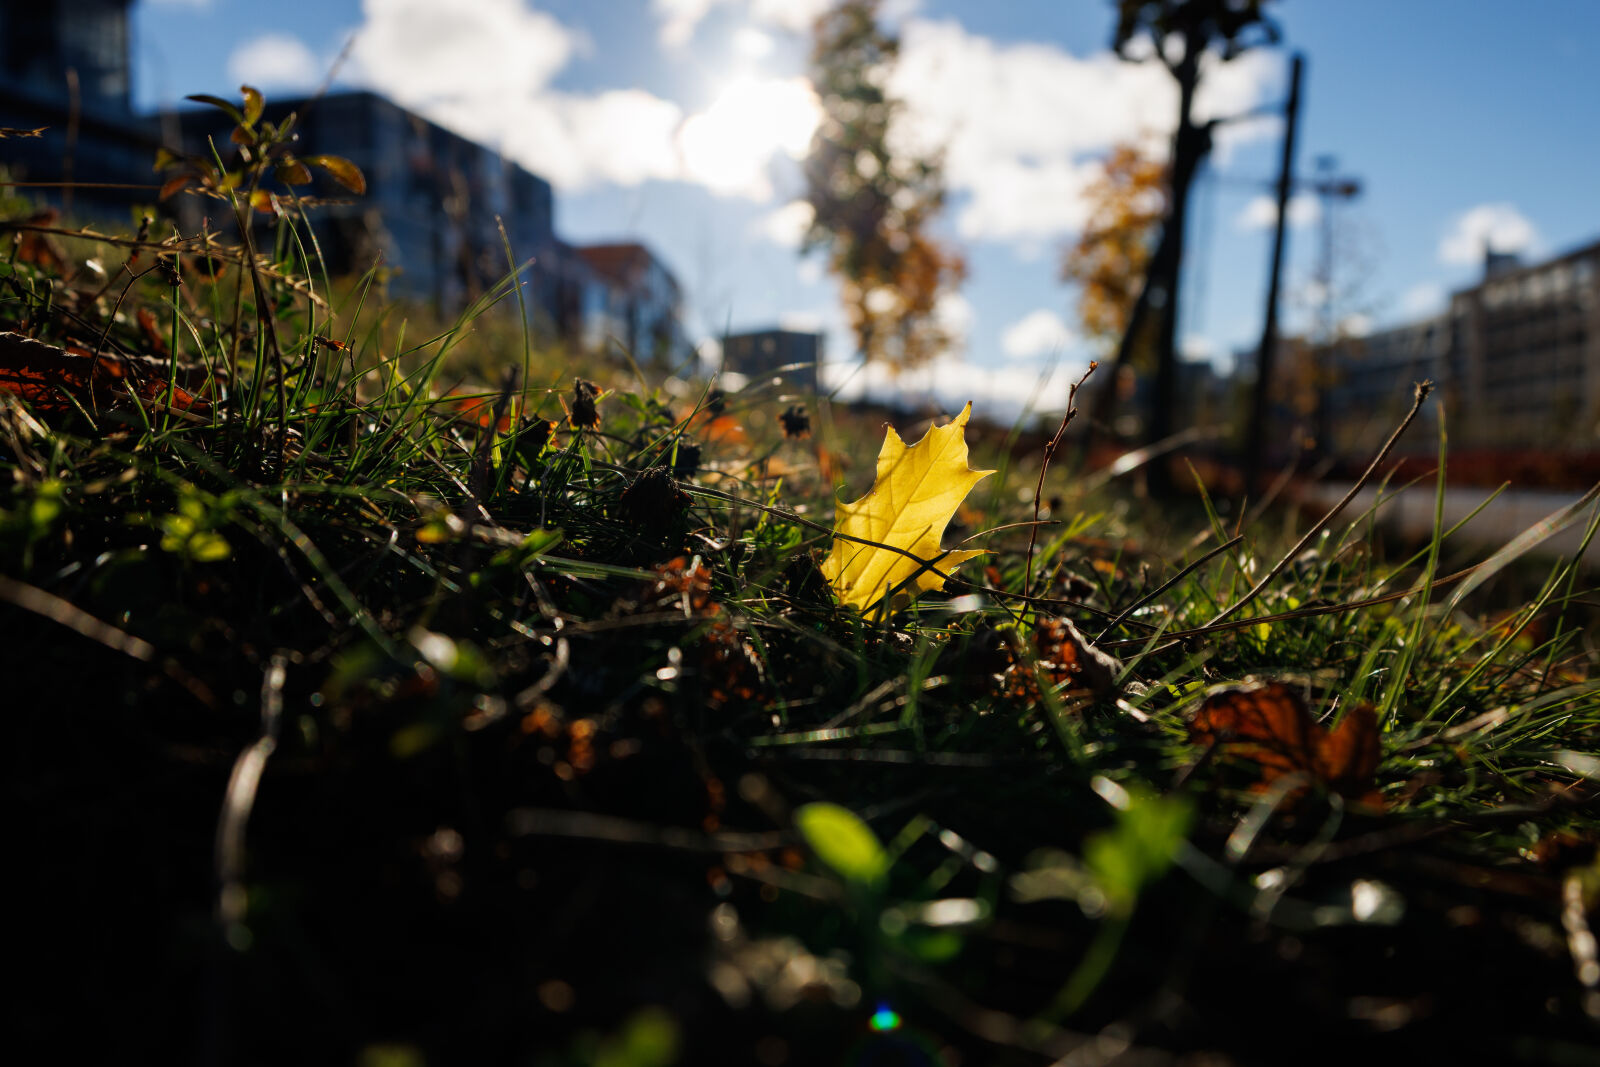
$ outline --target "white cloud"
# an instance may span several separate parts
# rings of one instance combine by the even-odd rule
[[[768,201],[774,196],[774,164],[803,157],[820,115],[815,93],[803,78],[751,77],[731,84],[709,107],[691,115],[676,103],[636,88],[579,94],[553,89],[553,81],[584,43],[582,36],[524,0],[479,0],[454,7],[431,0],[363,0],[363,19],[351,60],[351,77],[463,135],[493,147],[569,192],[595,184],[674,180],[698,183],[718,194]],[[1105,51],[1082,59],[1037,43],[1006,45],[968,33],[956,22],[913,18],[914,2],[891,5],[901,22],[902,50],[891,89],[908,102],[901,145],[942,152],[962,237],[1009,241],[1034,251],[1083,225],[1085,187],[1099,172],[1098,157],[1119,140],[1138,136],[1163,153],[1177,103],[1172,79],[1154,60],[1132,65]],[[651,0],[664,43],[687,43],[707,16],[722,8],[740,20],[733,39],[748,50],[766,47],[768,31],[804,32],[835,0]],[[1257,104],[1277,75],[1271,58],[1250,53],[1230,64],[1211,63],[1196,106],[1198,117],[1239,112]]]
[[[562,188],[578,189],[601,181],[633,186],[649,179],[676,179],[682,174],[675,138],[683,116],[679,106],[640,90],[610,90],[591,97],[550,93],[531,98],[520,115],[506,115],[483,135],[490,144],[497,143],[504,153]],[[462,123],[472,122],[470,116],[461,116]]]
[[[926,365],[898,372],[880,363],[864,365],[857,362],[827,362],[821,369],[824,388],[836,389],[841,399],[874,398],[906,407],[934,407],[951,416],[970,400],[978,417],[1009,421],[1028,411],[1058,414],[1065,405],[1069,386],[1084,374],[1083,363],[1063,363],[1044,369],[1024,364],[997,366],[967,361],[955,356],[943,356]]]
[[[769,160],[780,153],[796,159],[804,157],[820,117],[820,105],[810,83],[804,78],[760,79],[746,78],[731,84],[705,111],[687,118],[677,136],[687,177],[723,195],[743,195],[758,200],[771,200],[773,193],[766,173]]]
[[[940,294],[934,307],[933,318],[949,337],[952,352],[962,352],[966,347],[971,330],[976,318],[976,313],[970,301],[957,291],[947,291]]]
[[[764,215],[755,222],[752,230],[779,246],[791,248],[799,248],[814,218],[814,210],[808,202],[796,199]]]
[[[696,347],[697,360],[702,373],[713,374],[720,368],[723,357],[723,347],[720,339],[715,336],[706,336]]]
[[[1108,51],[1080,58],[1048,44],[1002,44],[968,32],[954,20],[909,19],[902,28],[901,52],[888,88],[908,105],[895,135],[898,150],[943,154],[946,182],[959,199],[958,230],[968,239],[1021,240],[1056,237],[1080,228],[1085,217],[1084,188],[1099,172],[1097,158],[1117,142],[1136,138],[1155,154],[1164,154],[1177,111],[1177,91],[1171,77],[1158,62],[1127,63]],[[1281,78],[1277,58],[1253,51],[1226,65],[1209,59],[1195,109],[1198,119],[1241,113],[1258,105]],[[1270,124],[1252,123],[1236,137],[1259,137],[1270,130]]]
[[[350,57],[356,78],[431,119],[498,150],[561,187],[573,190],[602,180],[630,186],[651,178],[675,178],[682,172],[674,139],[684,115],[678,105],[637,89],[613,90],[589,96],[553,92],[548,86],[583,41],[549,14],[530,9],[522,0],[484,0],[453,7],[426,0],[363,0],[364,19]]]
[[[1247,231],[1264,229],[1275,225],[1277,220],[1277,205],[1275,197],[1264,194],[1253,198],[1235,218],[1235,227]],[[1288,206],[1288,219],[1290,227],[1297,228],[1313,224],[1321,218],[1320,202],[1311,194],[1300,194],[1291,197]]]
[[[1001,345],[1003,353],[1011,359],[1025,359],[1047,355],[1056,355],[1074,344],[1076,339],[1074,333],[1056,312],[1048,309],[1036,309],[1008,327],[1002,335]]]
[[[230,80],[262,89],[304,90],[315,87],[324,73],[323,66],[308,47],[298,39],[284,34],[271,33],[256,37],[236,48],[227,59]]]
[[[520,0],[476,0],[471,4],[450,5],[431,0],[362,0],[364,22],[352,50],[352,62],[368,79],[404,106],[419,108],[448,101],[490,103],[499,98],[502,107],[519,105],[525,98],[542,90],[573,54],[577,38],[552,16],[529,8]]]
[[[699,22],[708,14],[715,0],[652,0],[651,9],[661,22],[658,32],[658,38],[663,47],[678,48],[689,43]]]
[[[750,18],[754,21],[795,33],[808,33],[817,19],[837,2],[837,0],[748,0]],[[891,18],[895,12],[885,9],[884,18]],[[890,9],[895,6],[891,0]]]
[[[923,366],[897,372],[881,363],[864,365],[854,356],[855,344],[838,303],[830,303],[807,315],[781,320],[826,333],[829,358],[820,369],[824,389],[838,388],[841,399],[869,397],[903,407],[935,407],[947,414],[954,414],[970,399],[978,416],[1008,421],[1031,407],[1058,413],[1065,402],[1068,385],[1084,372],[1083,360],[1066,360],[1047,365],[1019,363],[1000,365],[968,360],[953,350]],[[945,327],[969,333],[977,319],[967,301],[955,293],[942,298],[937,313]]]
[[[1339,323],[1339,333],[1349,337],[1365,337],[1373,333],[1374,323],[1370,316],[1359,312],[1345,316]]]
[[[775,41],[771,35],[749,26],[735,30],[732,41],[735,52],[742,56],[752,59],[762,59],[770,55],[776,47]]]
[[[781,312],[778,317],[779,329],[820,333],[826,329],[832,316],[829,311],[812,310],[808,311],[789,311]]]
[[[691,42],[700,23],[718,6],[735,6],[745,8],[744,14],[753,24],[770,26],[794,33],[808,32],[817,18],[834,4],[837,0],[652,0],[650,8],[660,22],[657,38],[663,46],[674,49],[684,47]]]
[[[879,11],[880,20],[887,25],[897,26],[920,10],[922,5],[922,0],[884,0]],[[832,0],[828,0],[818,3],[814,1],[811,6],[818,9],[817,14],[831,5]],[[769,0],[780,4],[784,0]]]
[[[972,196],[957,216],[960,235],[969,239],[1019,240],[1030,245],[1026,259],[1038,257],[1037,237],[1055,236],[1080,230],[1088,218],[1088,205],[1082,193],[1100,170],[1094,163],[1078,165],[1066,160],[1054,160],[1041,164],[1015,159],[995,159],[964,184]],[[963,187],[952,181],[953,188]]]
[[[451,7],[432,0],[363,0],[363,20],[351,58],[354,78],[467,137],[492,147],[567,191],[607,182],[630,186],[654,179],[701,183],[717,193],[766,200],[774,195],[767,171],[775,158],[802,156],[817,122],[818,107],[808,82],[797,78],[753,78],[734,83],[705,111],[687,116],[679,105],[640,89],[616,89],[588,95],[556,91],[550,84],[584,42],[580,36],[548,14],[530,8],[525,0],[480,0]],[[701,10],[697,0],[657,0],[656,10],[685,18]]]
[[[1407,318],[1424,318],[1435,314],[1442,310],[1447,300],[1445,288],[1437,282],[1424,282],[1413,286],[1404,293],[1400,300],[1400,310]]]
[[[1438,258],[1441,263],[1451,265],[1465,265],[1480,264],[1483,260],[1486,245],[1497,252],[1514,253],[1526,251],[1538,244],[1539,236],[1533,224],[1510,202],[1479,204],[1457,216],[1438,246]]]

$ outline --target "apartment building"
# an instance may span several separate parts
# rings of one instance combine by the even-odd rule
[[[373,92],[334,92],[318,98],[268,99],[267,118],[279,122],[291,112],[297,114],[297,152],[344,155],[362,169],[369,187],[360,197],[320,177],[310,192],[322,201],[311,214],[321,252],[332,275],[358,275],[377,265],[391,294],[431,302],[452,313],[489,291],[512,270],[506,247],[521,271],[529,317],[537,332],[583,350],[599,351],[615,338],[649,361],[679,361],[691,351],[681,326],[681,288],[663,261],[636,243],[580,249],[560,239],[554,228],[555,197],[550,183],[490,149],[449,131]],[[53,185],[26,191],[77,219],[132,226],[136,215],[155,210],[160,180],[152,168],[161,145],[208,157],[214,143],[228,159],[232,121],[220,110],[200,106],[156,119],[133,110],[129,50],[129,0],[34,0],[0,4],[0,126],[41,133],[0,141],[0,166],[15,181]],[[212,203],[180,194],[159,205],[186,232],[196,232],[203,221],[225,230],[228,214]]]
[[[675,366],[689,359],[694,352],[681,322],[682,294],[678,282],[662,261],[647,246],[634,242],[580,246],[573,250],[599,283],[588,288],[590,298],[582,317],[583,345],[590,350],[601,350],[609,344],[619,345],[640,364],[664,368]]]
[[[0,5],[0,127],[39,132],[37,136],[13,136],[0,143],[0,165],[13,181],[50,185],[26,190],[30,196],[79,217],[120,222],[130,222],[135,204],[154,204],[158,188],[152,167],[158,143],[156,122],[133,112],[129,55],[129,0],[36,0]]]
[[[1328,379],[1321,399],[1333,452],[1342,456],[1369,453],[1379,446],[1411,404],[1411,382],[1433,380],[1447,419],[1451,448],[1586,451],[1600,450],[1600,244],[1599,240],[1537,264],[1524,265],[1492,252],[1486,258],[1484,278],[1476,285],[1453,293],[1446,311],[1432,317],[1341,342],[1318,353]],[[1412,432],[1403,444],[1403,451],[1426,452],[1438,447],[1430,434]]]
[[[738,373],[752,380],[759,378],[780,378],[786,390],[815,394],[818,388],[818,371],[823,355],[823,337],[817,333],[778,329],[726,335],[722,344],[724,369]]]

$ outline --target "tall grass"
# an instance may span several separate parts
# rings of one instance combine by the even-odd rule
[[[518,1051],[556,1062],[727,1062],[782,1047],[794,1062],[830,1062],[854,1046],[959,1049],[982,1062],[1034,1062],[1096,1048],[1216,1049],[1243,1060],[1287,1057],[1271,1020],[1296,1019],[1327,1050],[1419,1049],[1532,1058],[1577,1046],[1598,1010],[1581,903],[1593,900],[1598,727],[1591,579],[1573,559],[1550,563],[1531,600],[1495,617],[1480,608],[1488,584],[1554,526],[1597,522],[1591,498],[1466,572],[1439,574],[1454,532],[1441,524],[1416,556],[1388,560],[1367,515],[1333,515],[1302,542],[1226,525],[1207,497],[1159,509],[1066,470],[1043,477],[1053,526],[1029,526],[1038,458],[1008,461],[983,513],[962,516],[989,565],[881,625],[838,609],[820,577],[840,456],[867,468],[877,430],[815,400],[818,439],[784,439],[775,417],[793,398],[615,378],[601,400],[531,337],[516,270],[451,321],[425,327],[374,297],[372,276],[330,286],[306,218],[291,208],[255,244],[181,235],[101,239],[106,276],[39,266],[23,226],[0,270],[0,318],[7,329],[132,368],[109,388],[0,399],[0,610],[14,682],[19,778],[49,870],[27,880],[35,898],[88,899],[59,859],[71,847],[105,893],[111,948],[64,934],[60,967],[88,960],[129,981],[141,959],[175,989],[211,992],[199,1026],[187,1000],[134,989],[106,1010],[143,1047],[194,1037],[219,1058],[269,1059],[310,1040],[343,1056]],[[1194,709],[1209,691],[1269,679],[1300,693],[1321,730],[1368,703],[1378,709],[1380,757],[1364,797],[1302,773],[1273,780],[1230,739],[1197,740]],[[1060,618],[1120,658],[1103,684],[1088,684]],[[60,1025],[82,1008],[42,995],[38,1025]]]

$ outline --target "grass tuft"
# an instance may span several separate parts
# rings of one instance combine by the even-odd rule
[[[63,917],[51,956],[36,960],[25,1038],[62,1033],[86,1005],[128,1047],[261,1062],[317,1048],[331,1059],[511,1057],[554,1063],[820,1062],[945,1048],[976,1063],[1039,1063],[1110,1041],[1164,1060],[1203,1050],[1242,1062],[1282,1059],[1281,1020],[1324,1053],[1538,1060],[1582,1045],[1600,1012],[1592,950],[1600,703],[1591,576],[1572,559],[1532,565],[1526,552],[1558,527],[1598,523],[1594,492],[1494,555],[1441,574],[1463,552],[1441,520],[1420,552],[1392,561],[1367,515],[1277,516],[1231,531],[1206,496],[1159,511],[1123,492],[1115,476],[1048,468],[1037,454],[975,458],[1003,471],[953,539],[990,550],[986,571],[881,622],[839,609],[819,573],[841,479],[858,492],[880,428],[838,405],[755,390],[734,394],[601,361],[574,368],[530,333],[514,248],[507,276],[449,323],[380,298],[375,274],[330,284],[302,209],[287,197],[264,230],[249,223],[264,171],[226,195],[246,237],[102,235],[18,221],[0,277],[0,507],[0,606],[13,685],[11,790],[26,815],[15,850],[28,908]],[[1272,681],[1304,703],[1305,722],[1199,731],[1197,708]],[[1377,709],[1376,765],[1334,782],[1304,750],[1355,736],[1362,704]]]

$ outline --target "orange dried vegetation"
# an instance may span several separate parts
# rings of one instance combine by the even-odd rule
[[[1196,743],[1219,747],[1226,754],[1255,763],[1261,776],[1252,788],[1261,792],[1286,775],[1301,774],[1331,791],[1372,806],[1382,806],[1373,780],[1381,754],[1376,713],[1370,704],[1361,703],[1349,709],[1331,731],[1314,719],[1298,693],[1283,681],[1223,689],[1206,696],[1190,723],[1190,736]]]
[[[1084,701],[1099,696],[1110,688],[1122,664],[1095,648],[1069,619],[1042,616],[1032,630],[1032,658],[1021,657],[1009,647],[1003,654],[1012,662],[999,677],[998,686],[1001,695],[1014,700],[1033,703],[1040,699],[1039,678],[1054,686],[1065,686],[1064,696]]]
[[[79,347],[60,348],[13,333],[0,333],[0,389],[18,395],[44,415],[66,414],[79,405],[95,411],[137,397],[144,405],[170,405],[175,409],[202,414],[209,412],[210,402],[185,389],[143,370],[136,362],[111,354],[96,356]]]
[[[509,405],[496,422],[494,414],[495,409],[500,403],[498,396],[479,394],[474,395],[453,391],[449,395],[448,404],[463,420],[482,429],[488,429],[493,421],[497,433],[504,434],[509,432],[516,419]]]
[[[1076,243],[1066,252],[1061,269],[1062,279],[1082,285],[1079,312],[1084,334],[1097,341],[1114,347],[1126,329],[1151,256],[1154,236],[1166,212],[1166,164],[1145,155],[1136,144],[1116,145],[1104,163],[1101,175],[1084,190],[1091,214]]]
[[[764,680],[760,661],[748,639],[720,604],[711,599],[711,571],[697,558],[692,561],[677,557],[656,568],[657,580],[650,590],[650,595],[659,607],[680,608],[711,621],[695,644],[683,648],[686,660],[704,687],[703,695],[711,707],[755,699]]]
[[[725,413],[725,402],[719,399],[691,413],[684,422],[683,429],[686,434],[699,437],[706,445],[737,446],[749,444],[749,437],[743,425],[730,415]]]

